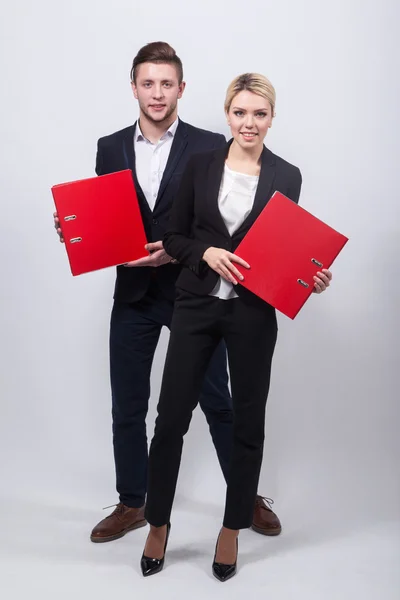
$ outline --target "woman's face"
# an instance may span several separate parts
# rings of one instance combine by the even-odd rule
[[[247,149],[262,146],[265,137],[272,124],[272,110],[269,101],[263,97],[247,90],[243,90],[236,95],[233,99],[227,115],[228,125],[230,126],[232,135],[234,139],[242,148]]]

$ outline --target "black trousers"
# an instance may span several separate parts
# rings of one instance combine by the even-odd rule
[[[115,301],[112,313],[110,333],[110,356],[112,399],[113,439],[117,489],[120,501],[131,507],[140,507],[144,505],[146,496],[148,460],[148,453],[146,429],[146,419],[150,394],[150,376],[154,356],[163,325],[170,328],[173,311],[173,303],[167,298],[154,280],[146,294],[140,301],[130,304]],[[229,391],[225,344],[221,342],[216,349],[199,391],[199,403],[206,417],[212,438],[225,479],[227,479],[232,446],[233,427],[232,403]]]
[[[202,381],[213,352],[223,338],[226,342],[230,372],[234,419],[233,447],[228,474],[224,526],[231,529],[248,528],[251,524],[263,453],[266,402],[269,389],[271,364],[277,336],[277,325],[275,311],[271,306],[260,302],[255,305],[241,298],[222,300],[209,296],[198,296],[179,290],[172,319],[170,339],[164,371],[155,430],[149,454],[149,472],[146,517],[151,525],[160,526],[169,523],[179,470],[184,436],[188,430],[193,410],[197,404]],[[201,447],[197,454],[201,461]]]

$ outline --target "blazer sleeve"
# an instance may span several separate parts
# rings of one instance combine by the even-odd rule
[[[99,176],[104,174],[103,155],[103,153],[101,147],[101,141],[99,138],[97,145],[96,163],[95,170],[96,174]]]
[[[297,204],[299,201],[300,194],[302,183],[302,176],[300,170],[296,167],[290,181],[289,186],[288,197]]]
[[[196,161],[193,155],[188,162],[182,177],[180,185],[172,206],[168,229],[164,236],[163,242],[164,248],[169,255],[180,263],[199,275],[201,270],[202,265],[201,261],[204,253],[210,245],[196,240],[191,237],[192,226],[194,221],[194,205],[195,191],[194,187],[195,165]]]

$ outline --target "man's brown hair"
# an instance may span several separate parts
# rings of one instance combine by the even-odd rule
[[[181,59],[176,54],[175,50],[166,42],[152,42],[142,47],[134,58],[130,75],[132,83],[136,83],[137,69],[139,65],[148,62],[159,64],[170,64],[175,66],[177,72],[179,84],[183,81],[183,67]]]

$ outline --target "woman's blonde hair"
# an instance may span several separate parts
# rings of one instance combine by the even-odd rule
[[[236,77],[229,86],[227,90],[224,108],[227,114],[228,113],[234,97],[243,90],[247,90],[268,100],[271,106],[272,112],[272,116],[275,116],[276,91],[270,81],[264,76],[257,73],[246,73]]]

